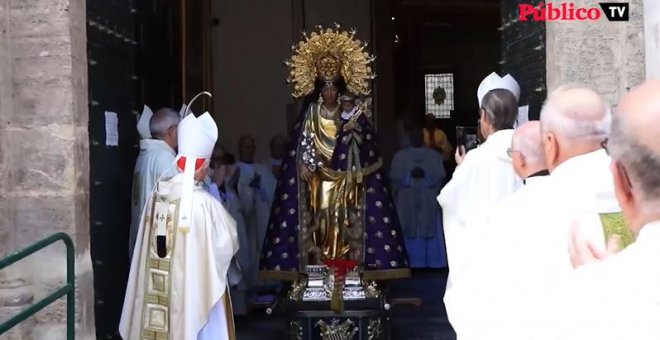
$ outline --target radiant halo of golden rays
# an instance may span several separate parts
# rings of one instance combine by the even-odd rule
[[[316,78],[320,77],[326,80],[336,80],[340,74],[346,83],[348,90],[358,95],[370,95],[370,81],[376,77],[372,72],[371,64],[376,58],[365,51],[367,44],[355,38],[356,30],[341,31],[339,25],[335,23],[335,29],[317,26],[318,30],[310,34],[302,33],[304,39],[292,47],[293,53],[291,59],[285,62],[289,69],[288,83],[293,84],[293,96],[297,98],[313,93]]]

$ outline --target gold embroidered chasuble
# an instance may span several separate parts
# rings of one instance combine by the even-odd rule
[[[233,320],[226,284],[227,271],[231,260],[238,249],[238,245],[235,222],[219,201],[214,198],[200,187],[196,187],[193,196],[193,217],[190,227],[177,226],[181,183],[181,174],[169,180],[159,182],[156,193],[151,197],[143,215],[139,231],[129,277],[120,326],[120,333],[123,339],[156,340],[197,340],[199,334],[205,340],[204,334],[211,334],[214,339],[235,339]],[[155,231],[159,228],[166,228],[165,253],[157,254],[158,242]]]

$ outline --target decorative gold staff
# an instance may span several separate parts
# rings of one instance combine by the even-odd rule
[[[187,105],[186,108],[184,115],[181,117],[184,118],[191,112],[191,107],[195,100],[199,97],[203,95],[206,95],[210,97],[210,98],[214,98],[213,97],[211,93],[207,91],[203,91],[194,96]]]

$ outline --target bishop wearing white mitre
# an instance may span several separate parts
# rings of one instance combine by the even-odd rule
[[[461,272],[471,253],[472,245],[469,228],[481,225],[489,215],[492,209],[504,198],[518,189],[523,183],[514,171],[511,160],[507,153],[511,145],[514,124],[518,114],[518,102],[520,87],[510,74],[502,78],[493,72],[482,81],[477,92],[480,108],[480,131],[486,139],[481,146],[464,155],[458,151],[462,148],[457,148],[456,160],[459,164],[450,181],[442,190],[437,198],[443,210],[443,221],[449,273],[444,301],[447,309],[448,317],[454,328],[459,327],[457,317],[451,313],[461,307],[453,304],[451,287],[458,284],[461,278]]]
[[[202,188],[201,182],[204,178],[218,135],[217,126],[208,112],[196,118],[192,113],[185,117],[178,126],[178,153],[176,162],[179,174],[171,178],[159,181],[143,212],[130,272],[119,329],[123,340],[161,339],[178,340],[235,339],[233,319],[227,287],[227,273],[230,263],[238,248],[236,224],[222,204]]]
[[[443,219],[450,275],[454,279],[455,273],[459,270],[467,248],[462,241],[465,230],[470,224],[482,222],[488,216],[491,209],[505,197],[518,189],[521,185],[521,180],[514,172],[511,161],[507,154],[507,149],[510,148],[513,132],[513,125],[517,116],[517,105],[520,89],[516,81],[509,74],[502,78],[493,72],[482,81],[477,92],[480,108],[480,128],[486,140],[480,147],[463,156],[457,154],[457,160],[461,161],[450,181],[442,190],[437,199],[443,209]],[[508,106],[496,105],[506,99],[510,102]],[[496,104],[491,107],[490,103]]]

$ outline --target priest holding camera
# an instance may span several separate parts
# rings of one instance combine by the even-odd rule
[[[451,313],[452,307],[452,293],[451,286],[461,279],[461,269],[470,253],[470,228],[483,222],[492,210],[503,198],[517,190],[521,185],[521,180],[516,174],[506,150],[511,146],[514,125],[518,114],[518,101],[520,89],[514,78],[509,75],[502,77],[493,72],[482,81],[477,92],[480,108],[480,132],[486,141],[479,147],[466,154],[464,147],[458,146],[455,157],[458,165],[451,180],[441,191],[438,200],[443,210],[443,221],[449,270],[449,275],[445,297],[445,303],[450,321],[454,327],[458,326]]]

